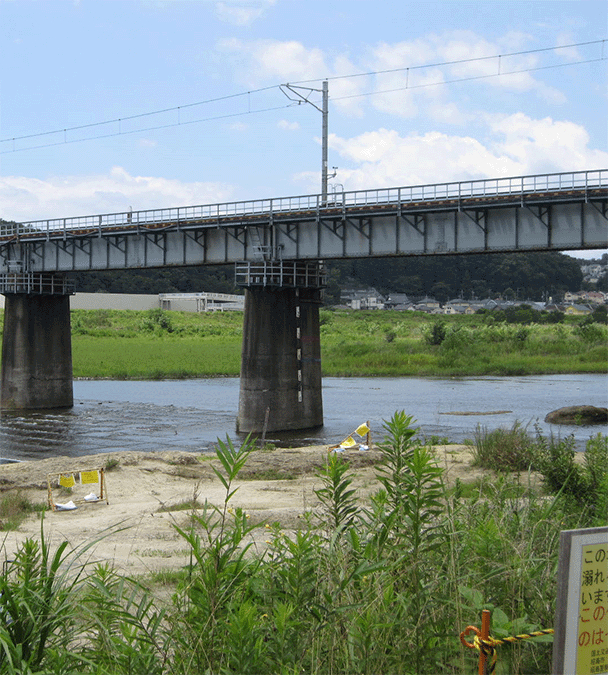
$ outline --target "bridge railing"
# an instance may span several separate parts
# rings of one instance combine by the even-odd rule
[[[337,208],[353,208],[365,206],[427,202],[498,196],[530,195],[535,193],[574,190],[584,190],[608,186],[608,169],[511,177],[367,190],[337,192],[324,199],[318,194],[157,209],[34,221],[5,225],[0,232],[0,242],[27,235],[55,236],[59,233],[71,236],[98,234],[120,230],[132,230],[184,225],[195,222],[204,222],[210,225],[226,223],[227,219],[257,216],[271,216],[275,214],[318,213]]]

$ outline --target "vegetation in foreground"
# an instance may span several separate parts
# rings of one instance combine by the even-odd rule
[[[468,624],[478,625],[482,608],[492,610],[492,635],[500,637],[553,626],[559,531],[606,523],[608,499],[608,439],[598,434],[583,475],[593,475],[593,484],[573,478],[568,444],[539,438],[531,446],[530,464],[544,470],[546,453],[566,469],[558,475],[544,475],[548,495],[537,493],[527,473],[499,477],[466,497],[461,485],[450,492],[429,448],[416,441],[412,418],[399,411],[386,423],[381,462],[377,467],[379,488],[368,505],[359,504],[348,465],[341,455],[331,454],[320,475],[319,508],[309,513],[299,531],[287,536],[277,523],[266,523],[268,548],[262,555],[251,546],[249,535],[256,528],[242,509],[230,507],[237,477],[254,445],[250,440],[237,449],[230,440],[218,443],[217,454],[223,468],[215,471],[225,490],[224,504],[194,508],[177,530],[191,550],[190,565],[180,574],[162,579],[174,593],[169,603],[155,595],[149,580],[127,579],[106,565],[89,568],[85,563],[87,547],[69,554],[66,542],[52,552],[47,541],[27,540],[0,578],[0,673],[27,675],[164,675],[268,673],[465,674],[476,672],[476,654],[460,645],[458,634]],[[496,672],[503,675],[548,674],[552,668],[550,636],[501,648]]]
[[[551,320],[549,316],[539,318],[525,312],[498,322],[494,315],[448,316],[439,318],[416,312],[377,311],[321,311],[322,368],[324,376],[439,376],[514,375],[563,373],[605,373],[608,369],[608,324],[585,317],[554,323],[532,323],[533,318]],[[151,379],[238,376],[240,369],[243,315],[239,313],[199,314],[158,310],[147,311],[77,310],[72,312],[74,377],[121,379]]]

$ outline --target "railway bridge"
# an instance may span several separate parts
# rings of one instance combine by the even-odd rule
[[[69,296],[74,292],[66,276],[70,271],[114,270],[184,266],[234,264],[237,284],[244,288],[246,297],[237,430],[246,431],[303,429],[323,425],[319,309],[325,278],[324,259],[597,249],[608,247],[608,169],[344,192],[327,195],[310,195],[43,220],[4,225],[0,230],[0,292],[6,296],[0,391],[0,408],[13,410],[70,407],[73,403]]]

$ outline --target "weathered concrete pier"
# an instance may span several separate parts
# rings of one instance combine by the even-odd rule
[[[320,293],[325,284],[325,271],[318,263],[275,260],[237,264],[236,283],[246,288],[246,294],[237,431],[246,432],[280,431],[313,428],[323,425],[322,386],[319,319]]]
[[[28,410],[50,408],[67,408],[73,406],[72,363],[69,296],[73,292],[63,275],[32,273],[8,273],[0,276],[0,292],[6,296],[5,301],[0,392],[0,408],[6,410]]]

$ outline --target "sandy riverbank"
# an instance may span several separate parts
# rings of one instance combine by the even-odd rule
[[[0,491],[18,490],[34,502],[47,503],[47,477],[48,473],[77,471],[116,465],[105,474],[109,503],[85,504],[72,511],[46,511],[43,528],[54,546],[66,539],[72,548],[102,538],[88,553],[88,560],[111,560],[124,574],[137,574],[180,567],[187,563],[187,547],[172,525],[186,523],[187,511],[161,511],[162,508],[194,499],[220,505],[224,499],[224,489],[212,470],[212,464],[217,461],[214,455],[172,451],[149,453],[123,451],[89,456],[78,459],[63,457],[0,466]],[[322,484],[316,473],[327,457],[327,446],[256,451],[250,456],[237,484],[238,489],[230,504],[244,508],[255,522],[279,522],[285,530],[296,529],[303,512],[318,507],[318,501],[314,492]],[[448,483],[459,479],[463,482],[472,481],[485,472],[471,467],[471,449],[461,445],[435,446],[437,461],[445,467]],[[373,448],[366,452],[351,450],[343,453],[356,477],[354,484],[362,501],[380,487],[375,477],[374,466],[381,454]],[[16,548],[26,537],[40,537],[40,517],[33,514],[15,532],[4,532],[2,558],[11,557]],[[261,527],[256,537],[256,546],[263,547],[267,534]],[[70,496],[54,491],[54,499],[63,503],[70,500]]]

